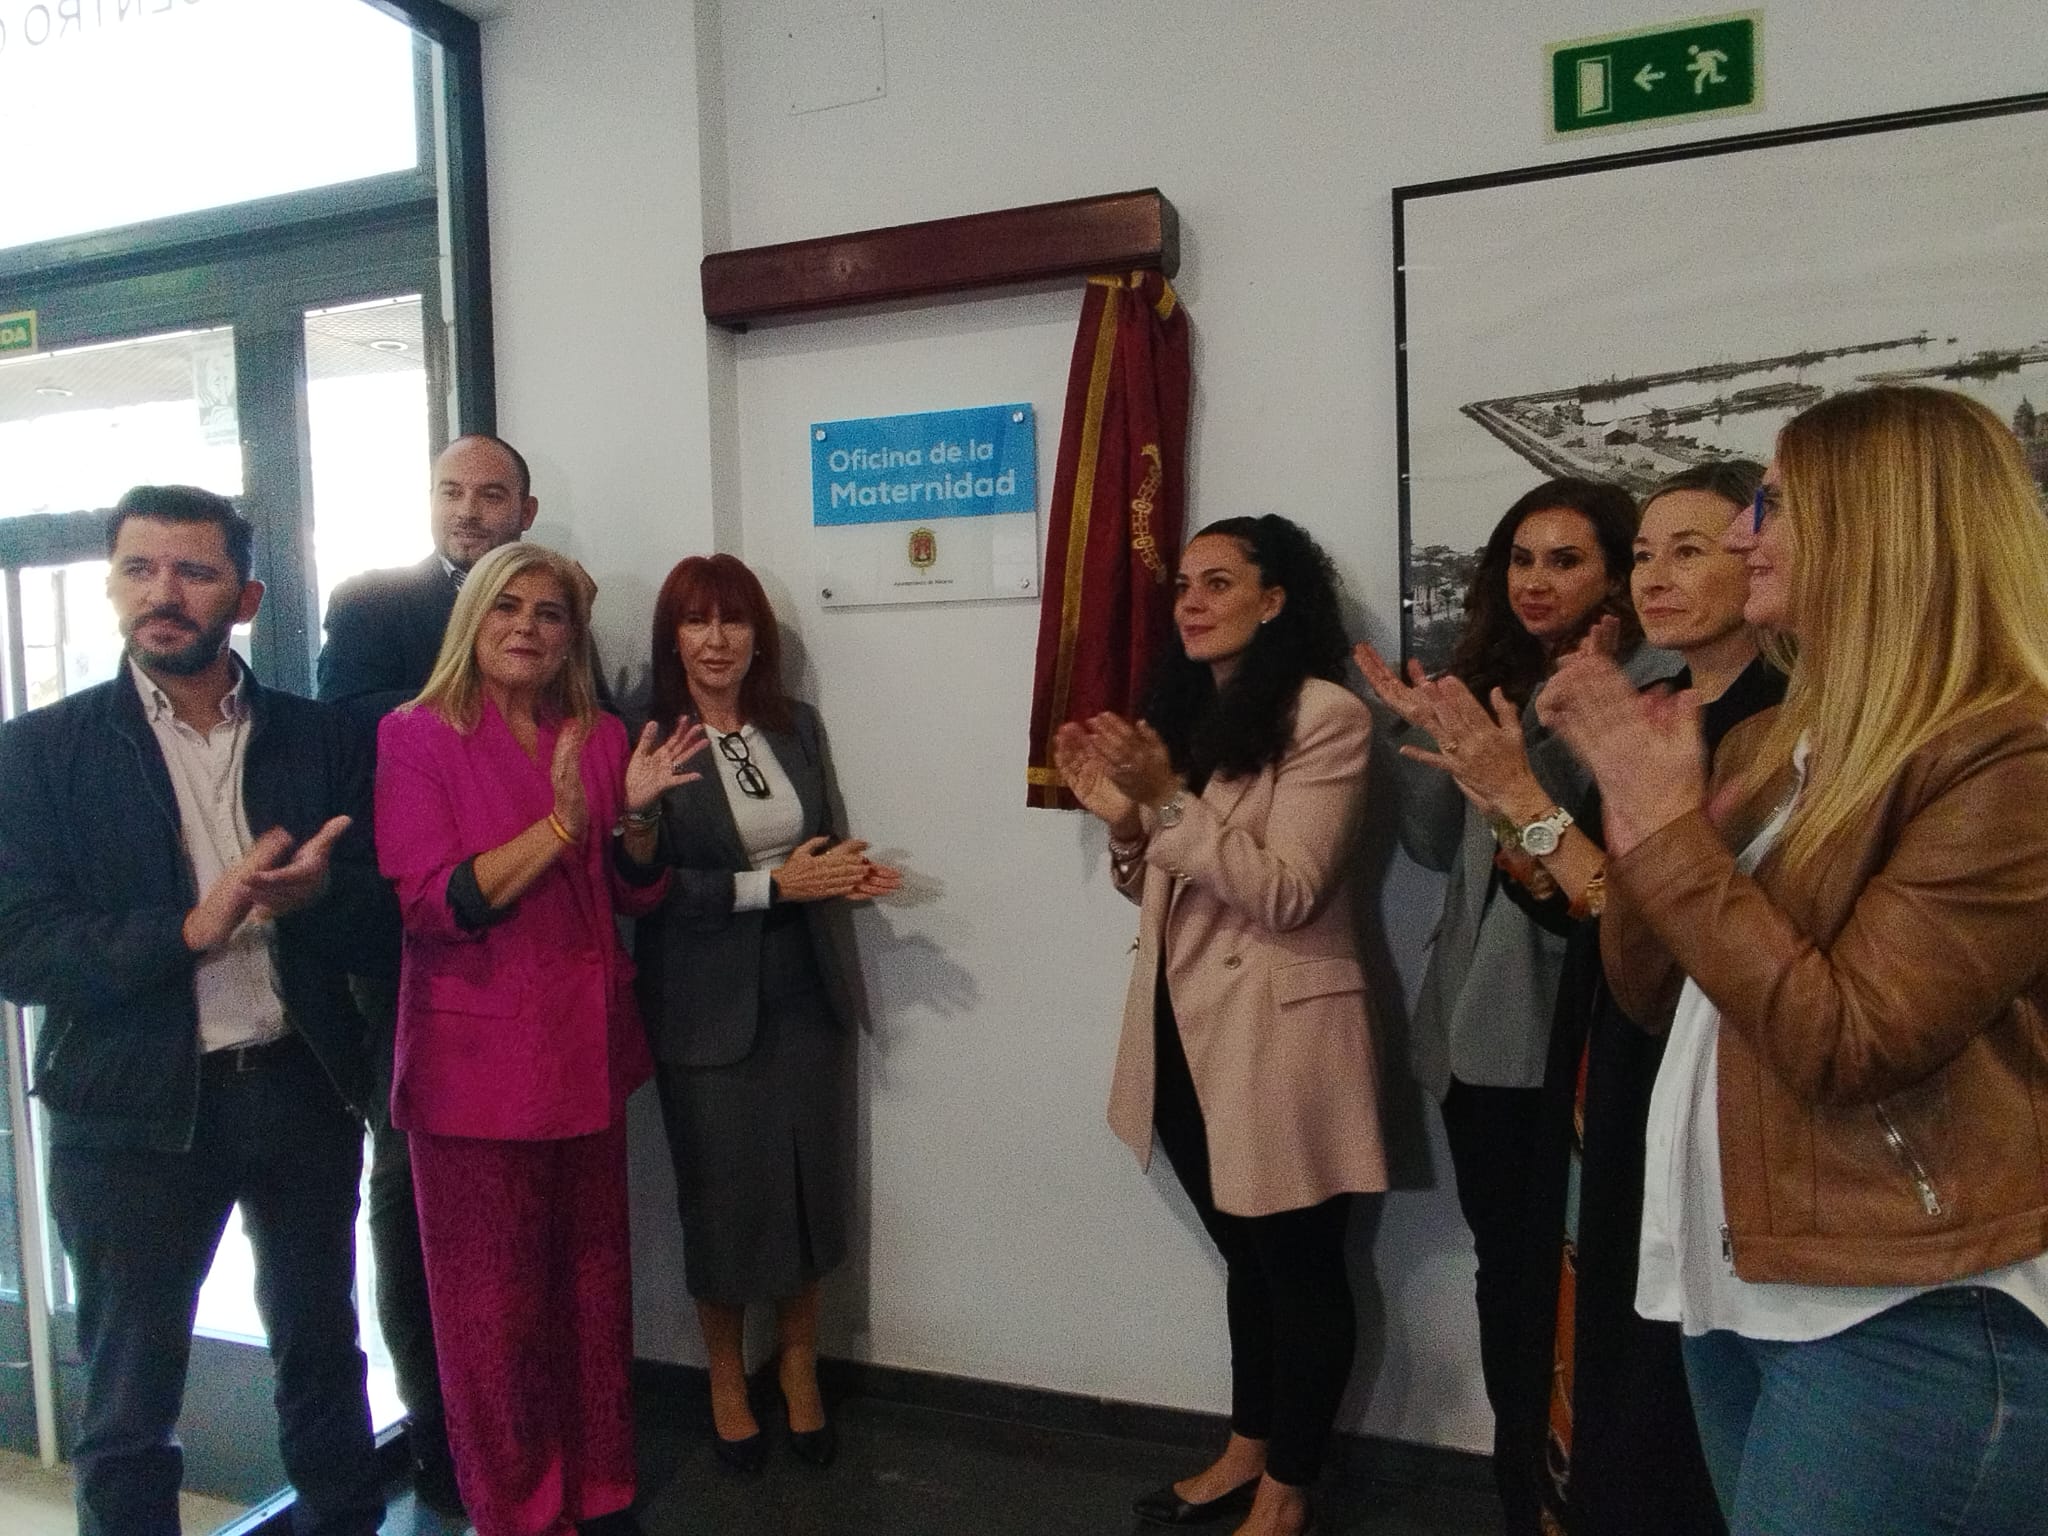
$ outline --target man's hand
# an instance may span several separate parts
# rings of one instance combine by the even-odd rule
[[[249,916],[256,903],[256,894],[249,883],[252,877],[277,865],[289,851],[293,840],[282,828],[274,828],[257,839],[240,859],[236,860],[204,894],[185,919],[182,932],[185,945],[195,953],[203,953],[224,944]]]
[[[326,888],[333,845],[351,824],[351,817],[339,816],[328,821],[281,866],[260,869],[246,876],[254,901],[253,915],[259,922],[294,912],[318,899]]]

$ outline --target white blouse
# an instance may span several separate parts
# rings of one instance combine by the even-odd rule
[[[712,733],[710,757],[722,785],[742,847],[752,867],[735,875],[734,912],[766,909],[772,902],[772,873],[804,838],[803,810],[793,784],[760,730],[748,723],[736,733],[746,745],[748,755],[769,791],[765,799],[747,795],[738,782],[739,765],[724,755],[722,733]]]

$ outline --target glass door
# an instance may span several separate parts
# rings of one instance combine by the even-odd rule
[[[428,243],[405,252],[384,231],[371,237],[366,259],[326,275],[267,268],[236,284],[228,314],[127,335],[98,335],[0,364],[0,630],[0,716],[40,707],[116,676],[123,650],[105,588],[104,510],[134,483],[191,483],[236,498],[257,529],[257,566],[268,590],[255,624],[237,631],[232,642],[265,683],[307,693],[326,600],[336,584],[363,569],[413,562],[427,549],[425,489],[433,447],[446,437],[445,347],[437,347],[438,277]],[[35,1103],[23,1093],[41,1010],[8,1008],[9,1110],[0,1133],[0,1255],[0,1448],[50,1457],[68,1445],[82,1387],[70,1278],[42,1199],[43,1146]],[[254,1303],[254,1264],[237,1215],[231,1219],[201,1296],[181,1428],[188,1490],[254,1505],[282,1486],[265,1333]],[[375,1280],[365,1226],[358,1229],[358,1301],[378,1428],[402,1417],[373,1306]],[[109,306],[75,317],[78,331],[128,318]]]

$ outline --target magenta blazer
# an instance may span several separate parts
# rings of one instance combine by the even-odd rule
[[[651,1060],[633,996],[631,962],[620,945],[613,912],[639,916],[663,899],[668,876],[641,887],[626,883],[614,865],[612,828],[620,813],[628,748],[623,725],[611,715],[596,715],[580,764],[590,813],[582,846],[558,860],[500,919],[476,931],[462,926],[448,902],[449,879],[464,862],[509,840],[551,813],[554,799],[549,772],[557,731],[543,725],[534,758],[528,756],[489,701],[475,730],[465,735],[427,708],[406,708],[383,717],[378,734],[375,815],[379,864],[396,889],[405,928],[391,1113],[395,1127],[445,1136],[508,1140],[554,1139],[596,1133],[619,1122],[627,1095],[651,1076]]]

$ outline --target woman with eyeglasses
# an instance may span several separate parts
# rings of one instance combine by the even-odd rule
[[[1140,1519],[1175,1526],[1241,1513],[1237,1536],[1298,1536],[1313,1525],[1309,1503],[1355,1354],[1355,1318],[1344,1247],[1353,1194],[1385,1189],[1374,1049],[1346,875],[1364,804],[1371,715],[1341,682],[1347,651],[1329,558],[1297,524],[1270,514],[1213,522],[1188,542],[1180,562],[1173,615],[1179,640],[1159,662],[1142,723],[1106,714],[1059,728],[1055,764],[1080,804],[1108,825],[1111,874],[1118,891],[1140,905],[1139,934],[1111,1092],[1110,1125],[1147,1166],[1156,1138],[1226,1265],[1232,1384],[1229,1441],[1207,1468],[1136,1501]]]
[[[1552,870],[1576,889],[1599,866],[1599,849],[1582,827],[1591,778],[1563,745],[1538,726],[1531,703],[1558,664],[1604,618],[1614,620],[1614,642],[1639,682],[1676,668],[1669,654],[1643,648],[1627,587],[1638,511],[1628,491],[1604,482],[1562,477],[1541,483],[1517,499],[1498,520],[1480,556],[1465,599],[1466,623],[1446,671],[1491,729],[1484,732],[1439,717],[1441,694],[1412,659],[1405,681],[1366,643],[1355,648],[1354,657],[1383,708],[1379,757],[1401,845],[1418,864],[1447,873],[1443,906],[1411,1024],[1409,1059],[1417,1081],[1439,1101],[1459,1204],[1474,1239],[1481,1374],[1495,1418],[1494,1474],[1509,1536],[1537,1536],[1540,1452],[1541,1381],[1532,1376],[1526,1296],[1538,1283],[1535,1169],[1544,1076],[1565,948],[1563,935],[1502,894],[1506,870]],[[1534,792],[1512,808],[1478,805],[1444,769],[1461,751],[1497,747],[1504,732],[1521,737],[1519,759]]]
[[[478,559],[458,595],[436,664],[419,696],[380,722],[375,793],[377,857],[398,896],[404,931],[391,1122],[407,1133],[449,1438],[462,1499],[479,1536],[522,1536],[537,1531],[632,1532],[635,1471],[630,1388],[632,1318],[626,1163],[625,1100],[649,1075],[648,1051],[613,913],[636,914],[661,898],[667,876],[655,861],[655,805],[704,743],[695,729],[643,733],[631,751],[624,727],[595,707],[589,624],[592,583],[577,563],[543,546],[515,541]]]
[[[714,745],[704,778],[671,791],[663,806],[661,859],[671,870],[669,899],[639,924],[636,959],[685,1239],[685,1285],[695,1300],[709,1363],[715,1450],[732,1471],[759,1473],[768,1445],[749,1402],[743,1348],[745,1306],[775,1305],[779,1374],[794,1454],[818,1466],[830,1462],[836,1445],[815,1377],[820,1281],[846,1256],[854,990],[827,917],[835,904],[884,896],[900,887],[900,872],[866,857],[866,844],[836,836],[826,742],[817,712],[784,692],[778,624],[757,577],[737,558],[723,553],[678,562],[660,589],[653,620],[652,711],[664,731],[694,715]]]
[[[1730,732],[1707,778],[1696,697],[1641,697],[1597,657],[1572,661],[1544,694],[1541,712],[1594,769],[1603,795],[1608,857],[1602,944],[1609,983],[1632,1018],[1672,1022],[1651,1102],[1636,1306],[1644,1316],[1677,1323],[1706,1459],[1733,1536],[1941,1531],[1951,1536],[2031,1536],[2046,1529],[2040,1473],[2048,1454],[2048,710],[2048,521],[2017,440],[1985,406],[1948,390],[1884,386],[1831,396],[1785,425],[1755,518],[1737,518],[1723,541],[1749,568],[1748,619],[1784,637],[1790,677],[1785,702]]]

